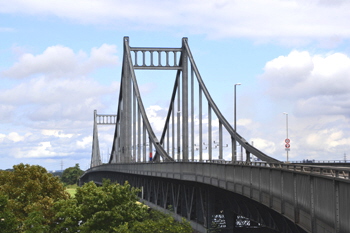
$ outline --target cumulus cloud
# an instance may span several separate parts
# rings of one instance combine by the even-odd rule
[[[305,51],[292,51],[288,56],[281,56],[269,62],[265,66],[265,72],[260,78],[268,83],[268,88],[266,93],[276,100],[286,99],[293,100],[296,114],[305,115],[314,115],[345,114],[350,115],[350,59],[347,55],[340,53],[336,53],[324,55],[313,55]]]
[[[93,133],[88,129],[83,129],[79,131],[75,129],[55,130],[47,130],[49,129],[42,130],[30,129],[22,127],[22,130],[27,130],[32,132],[23,134],[16,132],[12,132],[8,134],[0,134],[0,142],[2,150],[0,156],[10,156],[17,159],[28,159],[32,158],[36,159],[51,158],[69,157],[71,159],[77,159],[86,158],[87,150],[91,149],[91,142],[91,137],[85,136]],[[88,143],[90,146],[87,146]]]
[[[165,121],[167,114],[168,111],[157,105],[152,105],[154,106],[151,106],[146,109],[146,113],[153,128],[153,129],[156,133],[160,133],[162,132],[164,127]]]
[[[83,78],[71,80],[67,79],[62,80],[50,79],[43,77],[34,78],[27,82],[23,82],[11,89],[4,90],[0,94],[0,102],[9,107],[3,107],[4,114],[17,116],[20,111],[25,112],[25,117],[35,121],[41,121],[66,118],[83,119],[87,119],[86,116],[90,116],[94,109],[104,109],[105,107],[103,96],[111,95],[116,96],[119,88],[118,83],[114,82],[111,86],[104,86],[91,79]]]
[[[280,111],[275,113],[269,127],[268,132],[264,130],[264,138],[269,141],[274,142],[276,146],[276,151],[272,154],[279,157],[285,153],[283,140],[286,128],[281,126],[285,125],[282,120],[282,112],[289,108],[289,136],[291,139],[291,147],[290,158],[298,160],[307,159],[321,159],[326,160],[331,158],[341,160],[344,152],[348,150],[348,146],[350,135],[350,129],[349,125],[350,117],[350,58],[345,54],[340,53],[318,54],[312,54],[306,51],[293,51],[286,56],[280,56],[266,63],[264,70],[264,74],[259,77],[266,89],[265,93]]]
[[[92,132],[93,109],[103,111],[109,108],[110,102],[118,98],[119,82],[105,80],[108,84],[102,84],[92,78],[92,72],[98,69],[115,68],[119,63],[115,45],[104,44],[99,47],[92,48],[89,54],[84,51],[75,52],[70,48],[59,45],[48,47],[42,54],[21,53],[17,62],[2,72],[2,78],[6,77],[12,79],[12,85],[0,86],[0,122],[5,125],[0,135],[1,148],[0,157],[10,156],[14,158],[23,159],[38,158],[36,159],[67,157],[72,160],[85,159],[89,141],[89,136]],[[24,134],[10,130],[7,128],[20,128],[21,132],[31,132]]]
[[[90,56],[83,51],[74,53],[72,49],[62,46],[53,46],[48,48],[41,54],[36,55],[27,53],[22,55],[16,63],[8,69],[1,73],[5,76],[24,80],[15,86],[3,89],[0,93],[0,109],[3,113],[1,119],[4,123],[11,116],[12,120],[24,119],[32,121],[48,121],[56,119],[65,119],[88,120],[94,109],[98,109],[103,110],[106,106],[106,101],[109,101],[110,96],[116,96],[119,89],[119,82],[113,82],[107,86],[99,83],[88,76],[93,70],[109,66],[115,66],[119,63],[116,54],[116,46],[104,44],[102,46],[91,49]]]
[[[46,130],[42,130],[42,134],[45,135],[59,137],[63,137],[63,138],[65,137],[70,138],[74,135],[72,134],[66,134],[61,131],[63,130],[50,130],[44,129]]]
[[[58,78],[73,77],[85,75],[94,69],[100,67],[112,65],[116,65],[118,62],[118,57],[115,55],[116,51],[116,45],[110,45],[104,44],[98,48],[92,48],[91,52],[89,57],[85,52],[79,51],[76,55],[71,48],[65,47],[60,45],[48,47],[42,54],[36,55],[25,53],[20,57],[18,62],[8,69],[2,72],[3,76],[15,78],[25,78],[35,74]]]
[[[271,141],[265,140],[267,139],[257,138],[253,138],[251,139],[253,142],[255,147],[267,154],[273,154],[275,152],[276,148],[275,143]]]
[[[28,137],[32,134],[31,133],[27,133],[24,135],[20,135],[19,133],[15,132],[11,132],[8,135],[4,134],[0,134],[0,142],[5,142],[3,141],[8,140],[8,142],[16,143],[17,142],[23,141]]]
[[[89,148],[90,148],[92,144],[92,137],[90,136],[88,137],[81,138],[83,139],[81,140],[76,142],[76,143],[79,148],[84,148],[82,149]]]
[[[17,13],[33,15],[50,15],[71,20],[78,23],[112,25],[119,27],[127,27],[140,30],[146,27],[148,31],[154,28],[169,30],[174,27],[183,29],[183,33],[205,34],[209,37],[240,37],[251,38],[258,41],[277,40],[286,43],[305,43],[311,40],[318,40],[325,45],[332,45],[350,37],[350,30],[348,26],[350,5],[349,1],[330,1],[326,0],[312,1],[291,0],[293,1],[274,0],[230,1],[225,0],[205,1],[196,0],[162,1],[151,0],[147,1],[113,1],[109,0],[99,1],[85,1],[79,0],[72,3],[67,0],[45,2],[45,1],[28,2],[23,0],[13,0],[0,3],[0,13]]]
[[[41,142],[40,144],[28,151],[24,151],[21,149],[17,149],[17,153],[15,154],[15,158],[31,158],[50,157],[57,156],[58,154],[52,150],[51,142]]]

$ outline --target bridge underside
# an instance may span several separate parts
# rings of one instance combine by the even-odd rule
[[[233,192],[209,185],[187,181],[157,177],[136,175],[109,171],[101,172],[89,172],[80,180],[81,184],[91,181],[98,183],[102,183],[103,179],[109,179],[114,182],[123,184],[126,180],[133,186],[141,189],[139,195],[140,199],[153,208],[169,213],[178,218],[184,217],[190,221],[193,228],[200,232],[207,232],[214,229],[224,232],[288,232],[292,233],[301,232],[306,232],[291,221],[273,210],[251,199]]]

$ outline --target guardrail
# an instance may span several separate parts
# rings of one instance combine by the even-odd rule
[[[311,160],[305,159],[307,160],[297,161],[290,161],[290,163],[350,163],[350,160]]]
[[[178,160],[174,161],[177,162],[210,163],[218,164],[233,165],[247,166],[262,167],[266,167],[274,169],[286,170],[317,175],[337,178],[350,179],[350,168],[342,168],[322,166],[307,165],[287,163],[270,163],[259,161],[260,162],[233,161],[235,162],[223,160],[205,160],[201,161],[197,160],[187,160],[189,161]],[[172,162],[159,162],[162,163],[174,163]],[[144,164],[150,163],[154,162],[150,161]],[[132,162],[128,164],[133,164]]]

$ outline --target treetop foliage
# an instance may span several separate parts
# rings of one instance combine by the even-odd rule
[[[182,233],[193,232],[188,222],[184,221],[180,223],[176,221],[171,217],[149,209],[148,207],[137,202],[138,199],[137,194],[139,190],[131,187],[127,182],[124,185],[112,184],[109,180],[104,180],[102,187],[98,187],[92,182],[87,183],[83,186],[77,189],[75,197],[68,200],[64,200],[57,202],[55,206],[57,222],[52,232],[62,232],[65,228],[69,232],[131,232],[144,233],[167,232]]]
[[[0,171],[0,233],[24,232],[29,233],[49,233],[73,232],[88,233],[92,232],[97,233],[115,232],[132,233],[187,233],[192,232],[190,225],[187,221],[177,222],[171,217],[152,210],[146,206],[139,203],[137,195],[140,190],[133,188],[127,181],[124,185],[116,184],[112,184],[109,180],[105,180],[102,186],[97,186],[92,182],[87,183],[77,189],[74,197],[69,196],[59,178],[54,176],[46,171],[43,167],[20,164],[15,166],[13,171]],[[79,168],[78,164],[75,168]]]
[[[61,179],[62,181],[63,182],[68,185],[77,184],[79,177],[85,172],[80,169],[79,164],[77,164],[73,167],[71,167],[67,168],[63,171]]]
[[[55,215],[52,208],[54,203],[59,200],[65,200],[69,198],[69,194],[65,190],[63,185],[58,178],[47,172],[46,169],[40,166],[24,164],[14,165],[13,171],[0,171],[0,195],[3,207],[13,213],[14,220],[17,224],[16,231],[8,231],[13,232],[25,230],[28,226],[26,226],[26,222],[35,215],[40,215],[43,224],[48,224],[50,219]],[[8,217],[2,222],[10,220]],[[4,214],[1,211],[0,214]]]

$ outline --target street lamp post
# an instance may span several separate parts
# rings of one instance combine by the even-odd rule
[[[288,113],[284,112],[282,113],[286,115],[286,142],[285,140],[286,144],[286,149],[285,147],[287,159],[287,164],[289,161],[289,153],[288,155],[290,148],[289,150],[289,145],[288,130]]]
[[[236,114],[237,116],[236,111],[236,87],[237,85],[241,85],[241,83],[238,83],[234,84],[234,130],[236,134]],[[233,157],[232,161],[235,161],[237,157],[237,149],[236,140],[234,137],[233,142],[233,146],[234,154],[233,152],[234,159]]]

